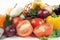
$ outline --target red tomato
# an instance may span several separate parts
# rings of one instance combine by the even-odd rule
[[[42,19],[40,18],[35,18],[30,21],[33,27],[39,26],[40,25],[46,22]]]
[[[14,17],[13,20],[13,24],[17,24],[16,25],[20,22],[24,20],[19,17]]]
[[[52,33],[53,29],[53,25],[52,25],[48,23],[47,24],[43,24],[39,26],[35,27],[33,33],[38,37],[48,36]]]
[[[32,35],[33,29],[33,28],[28,20],[25,20],[23,21],[17,25],[16,29],[17,31],[17,35],[24,37],[29,36],[31,33]]]

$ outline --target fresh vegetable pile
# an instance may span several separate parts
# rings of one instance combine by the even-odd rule
[[[34,2],[29,4],[24,7],[26,8],[16,7],[16,6],[13,8],[9,8],[6,12],[6,16],[2,15],[0,15],[0,29],[1,33],[0,31],[0,37],[3,35],[7,37],[16,36],[25,37],[34,35],[34,37],[37,37],[42,40],[48,40],[48,38],[60,37],[60,5],[50,6],[44,3],[43,4],[41,0],[34,0]],[[56,7],[57,6],[59,7]]]

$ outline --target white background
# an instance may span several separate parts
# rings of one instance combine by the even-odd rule
[[[28,3],[34,1],[32,0],[0,0],[0,14],[5,14],[6,9],[10,7],[13,7],[16,3],[20,6],[23,7]],[[48,4],[51,5],[55,5],[60,4],[60,0],[43,0],[43,2]]]
[[[29,1],[25,0],[0,0],[0,14],[4,14],[7,8],[11,7],[15,7],[14,6],[17,2],[18,5],[16,6],[25,7],[23,6],[30,2],[34,0],[27,0]]]

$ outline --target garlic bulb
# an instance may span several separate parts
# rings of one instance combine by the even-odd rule
[[[13,9],[10,14],[11,17],[17,16],[21,14],[21,13],[24,9],[20,7],[17,7]]]
[[[22,15],[21,13],[20,18],[25,19],[25,15],[23,13]]]
[[[4,32],[4,29],[0,28],[0,38],[3,34]]]

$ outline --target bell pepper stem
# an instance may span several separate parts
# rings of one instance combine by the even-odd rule
[[[58,16],[54,13],[53,12],[52,17],[56,18]]]

